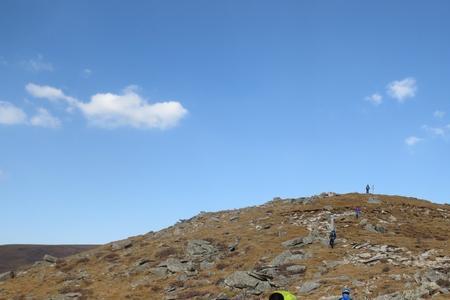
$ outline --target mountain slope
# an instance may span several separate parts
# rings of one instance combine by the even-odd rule
[[[343,286],[351,287],[355,299],[420,299],[433,295],[434,299],[449,299],[450,277],[450,207],[421,200],[394,196],[349,194],[339,195],[328,193],[320,196],[294,199],[275,199],[261,206],[211,213],[202,213],[188,220],[183,220],[169,228],[101,246],[53,263],[43,262],[17,274],[12,278],[4,277],[0,284],[0,299],[266,299],[271,290],[283,288],[310,299],[337,299]],[[334,223],[338,237],[334,250],[328,247],[328,232]],[[362,216],[357,220],[353,213],[356,206],[361,207]]]
[[[34,263],[36,261],[40,260],[46,254],[61,258],[94,248],[96,245],[0,245],[0,273],[16,269],[23,266]]]

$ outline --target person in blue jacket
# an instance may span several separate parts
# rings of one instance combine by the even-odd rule
[[[338,300],[352,300],[351,296],[350,295],[350,289],[348,288],[344,288],[342,292],[342,297]]]

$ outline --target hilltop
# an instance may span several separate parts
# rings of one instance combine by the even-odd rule
[[[427,201],[397,196],[324,193],[318,196],[289,199],[276,198],[262,205],[240,209],[200,214],[188,220],[182,220],[169,228],[114,242],[62,259],[47,259],[25,269],[0,275],[0,299],[240,299],[267,299],[270,291],[281,288],[290,290],[302,299],[338,299],[342,287],[346,286],[352,289],[354,299],[419,299],[424,298],[449,299],[450,279],[450,206],[435,204]],[[336,248],[328,248],[328,233],[333,223],[337,231]],[[358,220],[354,214],[354,207],[361,207],[362,215]]]

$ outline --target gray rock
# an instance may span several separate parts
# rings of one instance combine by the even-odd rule
[[[159,264],[158,267],[166,267],[169,271],[173,273],[184,272],[190,272],[195,271],[195,269],[193,263],[189,261],[184,261],[174,258],[168,258],[167,260]]]
[[[168,269],[165,267],[157,267],[155,268],[151,268],[150,271],[153,274],[158,277],[166,277],[168,274]]]
[[[299,288],[299,292],[302,293],[308,293],[320,287],[322,285],[317,281],[305,281]]]
[[[292,274],[295,274],[304,273],[306,269],[306,266],[300,265],[293,265],[286,268],[286,271]]]
[[[215,264],[214,262],[202,261],[200,264],[200,268],[203,270],[208,270],[214,268]]]
[[[256,288],[256,287],[260,281],[254,277],[249,275],[247,272],[241,271],[237,271],[226,277],[224,282],[227,286],[241,289],[248,288]]]
[[[300,237],[296,238],[293,239],[289,240],[288,240],[282,243],[282,246],[287,248],[292,247],[300,246],[304,245],[303,242],[304,237]]]
[[[213,245],[209,242],[204,240],[189,240],[188,243],[186,251],[191,256],[202,256],[202,257],[215,255],[218,251],[218,249]]]
[[[55,257],[47,254],[45,256],[44,254],[43,261],[45,261],[51,263],[56,263],[58,259],[58,258]]]
[[[293,261],[301,260],[306,258],[306,255],[302,252],[294,253],[289,250],[283,252],[274,258],[271,263],[272,266],[278,266],[286,264]]]
[[[368,199],[368,203],[373,204],[378,204],[382,203],[381,200],[377,199],[379,198],[372,197]]]
[[[111,248],[113,251],[120,250],[128,248],[132,246],[132,242],[129,240],[127,239],[111,243]]]
[[[364,226],[365,231],[366,230],[374,233],[378,233],[378,232],[372,224],[368,223]]]
[[[8,271],[10,272],[5,272],[0,274],[0,283],[1,281],[5,281],[7,280],[15,277],[15,273],[12,271]]]

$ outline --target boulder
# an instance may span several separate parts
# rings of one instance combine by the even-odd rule
[[[302,252],[292,252],[288,250],[283,252],[274,258],[271,263],[272,266],[278,266],[286,264],[293,261],[301,260],[306,258],[306,255]]]
[[[213,245],[209,242],[204,240],[189,240],[191,241],[188,241],[186,252],[191,256],[200,256],[204,257],[207,256],[211,256],[217,253],[218,249]]]
[[[114,241],[111,245],[111,249],[114,251],[120,250],[128,248],[132,246],[132,242],[129,240],[127,239],[119,241],[115,242]]]
[[[237,271],[226,277],[224,282],[227,286],[241,289],[248,288],[255,288],[258,284],[261,281],[250,275],[249,276],[248,272],[242,271]]]
[[[51,263],[56,263],[58,260],[59,259],[55,257],[47,254],[45,256],[44,254],[43,261],[45,261]]]
[[[300,293],[308,293],[320,287],[322,285],[317,281],[306,281],[298,288]]]

